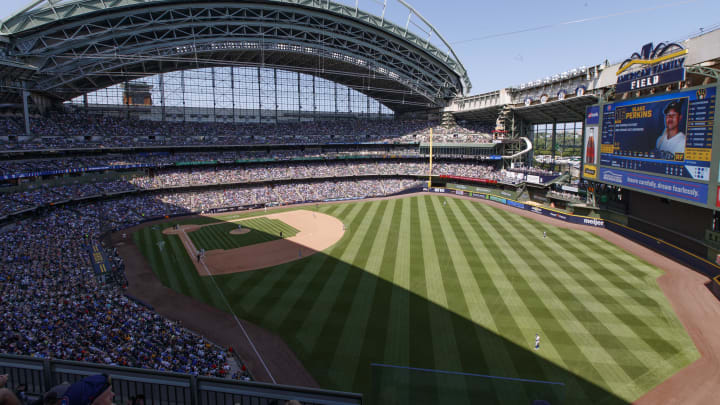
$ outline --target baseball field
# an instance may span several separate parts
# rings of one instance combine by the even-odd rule
[[[315,252],[303,241],[319,233],[300,222],[292,223],[292,216],[246,221],[248,231],[240,235],[230,234],[244,218],[263,216],[262,212],[230,214],[213,218],[172,220],[136,231],[132,236],[162,284],[261,326],[281,336],[323,388],[360,392],[383,403],[523,403],[542,398],[565,404],[618,404],[631,402],[700,356],[656,282],[662,271],[587,231],[560,228],[474,201],[435,195],[423,195],[404,198],[303,207],[315,213],[310,222],[329,216],[344,224],[330,247]],[[247,250],[214,276],[212,268],[200,268],[189,241],[194,241],[212,254],[227,254],[233,249],[262,249],[265,244],[297,243],[303,249],[295,260],[259,270],[230,272],[232,265],[241,266]],[[188,237],[162,231],[178,223]]]

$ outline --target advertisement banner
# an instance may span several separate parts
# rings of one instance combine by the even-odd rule
[[[680,180],[629,172],[621,170],[600,168],[600,181],[614,184],[632,189],[660,194],[676,199],[688,201],[703,204],[707,204],[708,192],[708,185]]]
[[[467,177],[448,175],[439,175],[441,176],[436,176],[440,179],[450,179],[468,181],[477,183],[488,184],[494,184],[492,185],[499,183],[495,180],[487,179],[483,179]]]
[[[522,209],[524,210],[526,206],[525,205],[525,204],[517,202],[513,200],[508,200],[507,199],[506,204],[513,207]]]
[[[494,190],[488,188],[471,186],[459,184],[451,183],[446,183],[447,187],[453,189],[457,189],[474,192],[485,193],[492,193]]]
[[[492,201],[498,202],[504,204],[506,204],[507,199],[499,197],[492,195],[490,195],[489,198]]]
[[[584,159],[584,165],[598,165],[599,147],[598,126],[585,126],[585,136]]]
[[[87,246],[91,264],[96,275],[97,276],[102,276],[107,274],[112,268],[106,255],[105,252],[96,241],[93,241],[90,246]]]
[[[530,183],[539,184],[541,183],[540,176],[536,175],[529,175],[528,173],[527,178],[527,182]]]
[[[599,123],[599,108],[601,108],[597,105],[593,105],[595,106],[591,106],[587,107],[586,112],[586,117],[585,121],[586,125],[598,125]]]
[[[120,170],[150,167],[158,166],[160,165],[148,164],[135,164],[133,165],[122,165],[100,166],[81,168],[74,168],[54,170],[49,170],[33,172],[24,172],[5,175],[0,176],[0,180],[7,180],[21,178],[46,176],[62,174],[78,173],[109,170]]]

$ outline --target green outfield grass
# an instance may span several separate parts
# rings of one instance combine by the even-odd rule
[[[298,233],[298,230],[277,219],[270,219],[262,217],[250,219],[238,222],[222,222],[218,224],[203,227],[195,231],[189,232],[188,235],[198,249],[202,248],[206,250],[221,249],[232,249],[255,244],[267,242],[274,240],[281,239],[280,234],[282,231],[282,238],[292,237]],[[233,230],[238,229],[238,224],[251,231],[245,234],[233,235],[229,233]]]
[[[474,201],[432,195],[390,200],[321,205],[318,210],[341,219],[349,228],[340,241],[326,251],[295,262],[263,270],[214,277],[238,316],[280,334],[323,387],[368,394],[410,387],[403,403],[447,403],[449,387],[460,391],[474,389],[472,398],[453,397],[453,403],[529,403],[534,391],[530,383],[411,373],[384,377],[376,372],[374,382],[370,364],[377,363],[565,383],[560,394],[564,404],[629,403],[700,356],[655,281],[663,272],[588,232],[557,228]],[[226,310],[210,280],[199,277],[177,238],[146,227],[133,236],[164,285]],[[536,332],[541,336],[541,350],[532,350]],[[167,241],[162,253],[156,245],[159,240]]]

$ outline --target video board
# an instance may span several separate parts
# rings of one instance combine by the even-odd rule
[[[625,100],[587,108],[585,135],[585,152],[583,176],[586,178],[665,195],[672,198],[703,204],[707,204],[708,187],[712,157],[712,140],[715,117],[716,87],[708,87],[631,100]]]
[[[603,105],[602,112],[601,142],[600,151],[600,166],[630,169],[656,174],[708,181],[710,168],[715,105],[716,88],[702,89],[658,96],[639,100],[624,101]]]

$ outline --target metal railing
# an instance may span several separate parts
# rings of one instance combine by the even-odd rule
[[[266,405],[280,404],[292,399],[297,400],[306,405],[341,405],[362,404],[362,394],[319,389],[232,380],[183,374],[70,361],[39,359],[30,357],[0,354],[0,374],[9,374],[9,387],[12,388],[20,384],[26,385],[26,392],[32,397],[39,397],[55,385],[65,382],[73,383],[89,375],[104,374],[111,376],[116,403],[124,403],[138,394],[144,395],[146,404],[171,405],[189,404],[187,405],[241,404]]]

